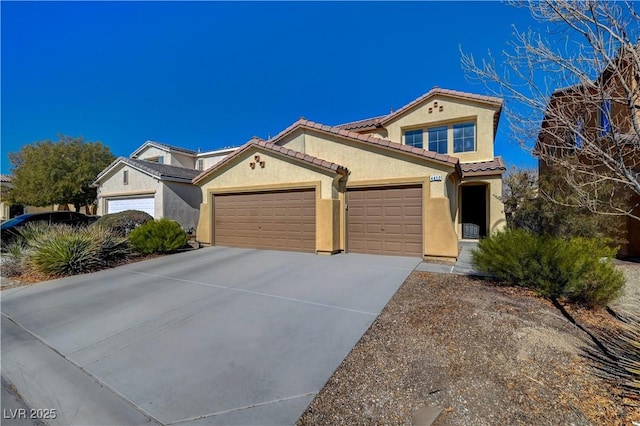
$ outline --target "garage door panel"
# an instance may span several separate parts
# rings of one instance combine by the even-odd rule
[[[419,185],[412,187],[394,187],[350,189],[347,196],[347,246],[348,251],[380,254],[422,256],[422,189]]]
[[[214,196],[214,214],[215,218],[214,237],[215,245],[297,251],[315,252],[315,190],[300,190],[298,191],[279,191],[258,193],[224,194]]]
[[[137,210],[145,212],[155,217],[155,201],[154,197],[132,197],[134,198],[112,199],[107,199],[107,213],[111,214],[129,210]]]

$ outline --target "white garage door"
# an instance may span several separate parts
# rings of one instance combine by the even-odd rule
[[[154,197],[142,197],[140,198],[114,199],[108,199],[107,202],[109,214],[116,213],[127,210],[137,210],[145,212],[154,217],[155,217],[155,202]]]

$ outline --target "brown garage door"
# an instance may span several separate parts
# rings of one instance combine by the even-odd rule
[[[412,187],[394,187],[349,189],[347,195],[347,249],[351,252],[396,255],[422,256],[422,189],[419,185]]]
[[[316,243],[315,234],[315,190],[288,191],[214,195],[214,231],[215,245],[267,249],[311,252],[315,252]]]

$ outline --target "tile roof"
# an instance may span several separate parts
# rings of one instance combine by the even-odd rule
[[[466,163],[462,163],[460,164],[463,175],[463,177],[476,176],[482,176],[502,174],[506,171],[506,167],[502,158],[499,156],[490,161],[486,161]]]
[[[0,174],[0,182],[7,183],[11,183],[12,181],[12,176],[10,175]]]
[[[430,97],[437,95],[441,95],[471,100],[496,106],[501,108],[503,103],[502,99],[495,97],[480,95],[459,91],[447,89],[443,89],[438,87],[433,87],[430,91],[405,105],[393,113],[388,115],[383,124],[388,123],[408,110]]]
[[[381,126],[381,122],[389,115],[381,115],[383,116],[374,117],[362,120],[336,125],[337,128],[347,130],[357,130],[361,131],[374,129]]]
[[[433,87],[430,91],[410,102],[394,112],[389,114],[338,125],[336,127],[348,130],[364,131],[386,126],[390,122],[412,108],[428,98],[437,95],[441,95],[470,100],[492,105],[498,107],[498,112],[502,109],[503,100],[499,98],[490,96],[480,95],[465,92],[441,88],[437,87]],[[494,133],[497,129],[500,114],[498,113],[494,119]]]
[[[259,138],[254,137],[232,154],[228,156],[223,160],[202,172],[191,181],[196,184],[203,179],[232,160],[235,157],[253,147],[259,147],[263,149],[289,157],[298,161],[304,162],[337,174],[348,175],[348,169],[340,165],[312,156],[283,147]]]
[[[362,143],[378,146],[386,149],[411,155],[416,157],[423,158],[455,167],[459,162],[458,158],[406,145],[366,134],[362,134],[336,127],[325,125],[301,118],[269,141],[275,143],[280,139],[299,128],[314,130],[338,136]]]
[[[134,159],[125,157],[120,157],[115,160],[97,176],[92,185],[96,184],[104,176],[114,167],[119,163],[123,163],[147,173],[152,176],[162,180],[174,180],[188,182],[201,172],[198,170],[186,168],[143,160]]]

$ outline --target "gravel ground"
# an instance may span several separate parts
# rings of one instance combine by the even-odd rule
[[[586,333],[570,323],[552,303],[524,289],[497,287],[486,282],[460,276],[414,272],[402,286],[378,318],[333,375],[298,421],[297,425],[338,424],[411,424],[415,411],[421,407],[435,407],[443,410],[434,425],[620,425],[640,421],[640,402],[623,397],[619,389],[594,376],[580,349],[589,343]],[[587,324],[591,330],[611,328],[615,323],[608,313],[566,308],[579,324]],[[638,280],[631,284],[633,295],[638,293]],[[631,274],[640,272],[633,264]]]

